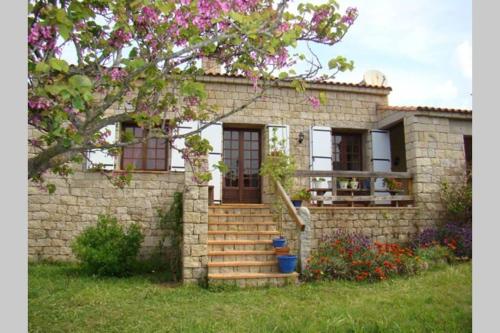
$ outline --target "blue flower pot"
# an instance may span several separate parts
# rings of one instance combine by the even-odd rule
[[[286,243],[286,239],[282,237],[278,237],[280,238],[274,238],[272,241],[273,247],[278,248],[285,247]]]
[[[277,256],[278,261],[279,271],[282,273],[290,273],[294,272],[297,264],[297,256],[295,255],[279,255],[281,256]]]
[[[293,206],[299,208],[297,207],[301,207],[302,201],[303,200],[292,200],[292,202]]]

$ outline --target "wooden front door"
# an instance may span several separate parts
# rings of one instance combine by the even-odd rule
[[[224,129],[223,138],[223,154],[224,162],[228,169],[224,176],[223,185],[223,192],[222,199],[224,203],[260,203],[261,199],[261,181],[259,173],[260,163],[261,144],[260,131],[257,129],[229,129]]]

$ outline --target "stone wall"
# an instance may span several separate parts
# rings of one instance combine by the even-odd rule
[[[182,277],[184,283],[196,283],[201,282],[207,278],[208,270],[208,247],[207,243],[208,239],[208,186],[205,184],[199,184],[193,177],[194,175],[191,166],[187,164],[184,179],[185,184],[183,198],[183,231],[182,254]],[[204,162],[206,168],[206,159]]]
[[[98,215],[106,213],[116,216],[119,222],[125,225],[135,222],[139,223],[145,236],[140,256],[147,257],[157,249],[161,238],[164,231],[159,229],[158,222],[157,209],[168,209],[173,201],[173,194],[177,191],[182,192],[184,187],[184,172],[134,173],[130,186],[123,189],[116,188],[100,173],[78,171],[66,181],[59,178],[50,178],[49,181],[57,185],[56,193],[50,195],[30,184],[28,192],[28,251],[30,260],[40,260],[69,261],[74,259],[71,250],[70,245],[75,236],[87,227],[96,223]],[[170,244],[168,236],[164,245],[168,248]]]
[[[435,222],[432,219],[424,217],[420,209],[416,207],[314,207],[308,207],[310,214],[309,222],[310,234],[310,249],[317,249],[322,239],[322,238],[332,235],[338,230],[342,230],[355,233],[360,233],[380,242],[399,243],[408,241],[415,234],[430,226]],[[296,225],[288,217],[283,229],[283,231],[291,249],[292,253],[298,253],[298,245],[297,238],[299,234]]]
[[[464,140],[464,134],[452,129],[449,123],[453,123],[451,119],[428,114],[413,114],[404,118],[407,163],[408,171],[414,174],[413,187],[416,204],[422,208],[423,214],[433,218],[437,221],[442,217],[443,209],[440,196],[440,184],[445,181],[451,184],[463,181],[466,169],[465,163]]]

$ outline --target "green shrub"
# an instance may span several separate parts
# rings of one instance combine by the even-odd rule
[[[444,181],[441,185],[441,198],[446,210],[446,220],[459,226],[468,225],[472,223],[472,182],[464,178],[463,182],[451,186]]]
[[[144,238],[137,224],[133,224],[126,230],[120,225],[114,217],[107,215],[100,215],[96,226],[92,226],[84,230],[75,240],[72,244],[72,249],[77,259],[79,259],[83,268],[93,274],[104,276],[122,276],[130,274],[136,265],[140,245]]]
[[[418,248],[415,250],[415,254],[422,259],[427,262],[430,268],[441,265],[451,263],[454,261],[455,257],[452,250],[449,247],[437,244],[435,244],[430,246]]]

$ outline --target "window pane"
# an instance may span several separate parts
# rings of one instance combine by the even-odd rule
[[[155,169],[156,165],[155,160],[147,160],[146,163],[146,169],[151,170]]]
[[[159,170],[163,170],[167,169],[165,167],[165,160],[157,160],[156,163],[156,168]]]

